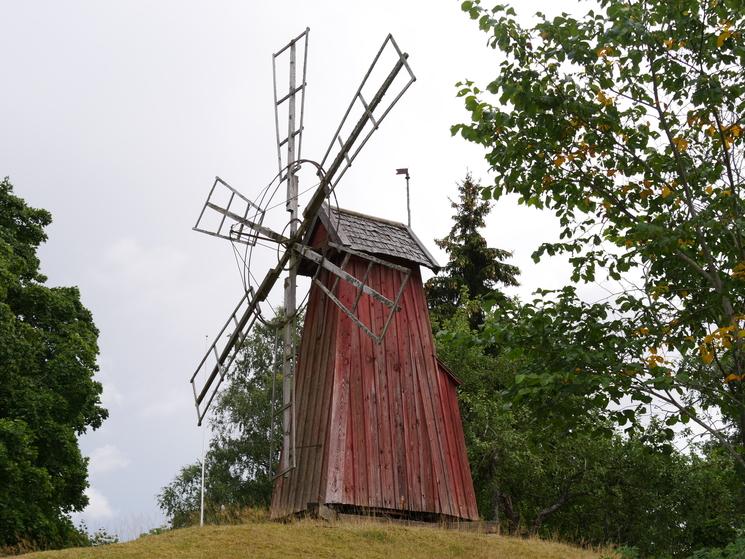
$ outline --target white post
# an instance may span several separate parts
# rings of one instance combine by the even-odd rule
[[[202,460],[201,477],[200,512],[200,527],[204,526],[204,507],[205,469],[206,455],[204,441],[204,426],[202,426]]]

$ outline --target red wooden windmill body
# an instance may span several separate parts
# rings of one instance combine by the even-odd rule
[[[320,504],[342,511],[379,511],[414,518],[478,519],[457,399],[457,379],[437,360],[419,266],[437,269],[436,262],[408,226],[329,206],[342,177],[393,107],[416,79],[407,58],[391,35],[387,36],[360,84],[320,162],[301,157],[308,35],[308,28],[273,55],[274,103],[279,173],[252,201],[217,176],[193,229],[231,242],[237,258],[243,261],[243,294],[190,377],[198,424],[202,422],[254,324],[275,311],[269,300],[284,273],[282,344],[275,375],[282,375],[281,405],[277,408],[273,388],[270,417],[281,415],[282,443],[279,464],[274,468],[274,452],[270,452],[269,467],[275,477],[271,516],[277,518],[304,512]],[[300,349],[296,351],[294,335],[298,312],[296,274],[312,276]],[[253,248],[268,243],[276,245],[277,261],[258,282],[253,271]],[[316,186],[300,192],[298,174],[304,166],[313,168],[319,181]],[[277,88],[277,63],[281,56],[289,66],[287,89]],[[290,214],[272,226],[270,215],[274,210]],[[288,114],[286,132],[280,132],[280,109]],[[274,199],[283,183],[286,187],[284,203]],[[273,421],[268,438],[273,439]]]
[[[437,360],[419,266],[437,269],[437,264],[408,226],[352,212],[325,209],[309,231],[308,244],[340,266],[342,253],[334,247],[355,251],[342,266],[344,270],[392,300],[405,282],[387,331],[376,344],[327,294],[322,284],[347,308],[355,307],[358,320],[377,332],[385,322],[387,309],[379,301],[322,270],[311,287],[301,342],[295,381],[297,412],[295,468],[275,481],[272,503],[272,517],[300,513],[319,503],[340,510],[362,510],[383,511],[407,517],[477,519],[478,515],[456,392],[459,381]],[[398,270],[365,259],[363,254],[383,257],[411,271],[407,282]]]

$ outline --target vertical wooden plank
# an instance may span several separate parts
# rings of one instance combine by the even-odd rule
[[[393,321],[381,344],[376,344],[376,376],[378,403],[379,460],[381,482],[382,506],[389,509],[396,508],[397,504],[397,495],[394,480],[394,461],[393,446],[394,436],[392,422],[392,400],[390,396],[390,383],[389,378],[393,370],[398,369],[398,364],[394,362],[396,339],[395,321]],[[379,268],[378,273],[383,279],[381,283],[387,279],[387,271]],[[378,313],[374,313],[375,325],[379,329],[381,322]]]
[[[328,298],[324,296],[322,313],[324,326],[324,335],[321,342],[323,346],[323,357],[319,366],[319,371],[321,376],[322,388],[321,395],[315,404],[319,412],[319,431],[318,440],[320,445],[318,458],[313,466],[312,485],[314,489],[312,500],[318,502],[325,502],[327,478],[326,474],[329,461],[329,444],[331,409],[333,404],[332,399],[334,379],[334,362],[336,338],[337,308]],[[327,273],[325,281],[329,281]]]
[[[352,396],[353,392],[351,380],[348,389],[350,403],[346,418],[347,424],[348,435],[344,451],[345,466],[344,486],[344,490],[342,498],[340,502],[346,504],[357,504],[355,493],[355,481],[354,447],[355,441],[353,435],[353,429]]]
[[[307,313],[313,315],[313,331],[305,333],[303,337],[312,348],[308,353],[313,357],[302,364],[304,378],[302,398],[298,400],[298,405],[302,405],[304,413],[298,415],[298,422],[302,423],[303,437],[299,443],[298,481],[299,486],[293,499],[298,510],[307,510],[308,502],[317,502],[319,491],[315,474],[322,456],[325,428],[325,421],[320,417],[325,406],[322,402],[329,399],[324,388],[329,384],[325,379],[329,376],[323,366],[332,347],[328,339],[330,326],[325,319],[327,298],[316,285],[312,285],[310,300]],[[328,275],[324,272],[319,276],[322,282],[328,283]]]
[[[455,507],[454,512],[454,516],[465,517],[465,512],[466,506],[463,488],[463,478],[460,466],[457,446],[453,430],[452,419],[452,415],[450,405],[450,381],[445,372],[440,368],[435,359],[436,373],[439,389],[440,399],[439,404],[445,428],[446,443],[446,455],[451,476],[451,490],[452,502]]]
[[[400,317],[404,329],[400,338],[401,342],[400,349],[403,360],[403,368],[402,372],[403,382],[402,389],[404,393],[403,401],[405,415],[408,419],[406,427],[407,446],[405,459],[408,473],[408,480],[409,507],[413,510],[432,511],[436,509],[434,485],[430,473],[432,469],[430,456],[431,450],[421,392],[418,387],[416,362],[414,356],[414,347],[418,342],[416,335],[415,318],[407,291],[412,288],[409,281],[400,302],[401,306]]]
[[[413,378],[414,372],[411,358],[412,352],[411,326],[409,322],[410,318],[405,297],[402,297],[399,303],[401,308],[396,317],[396,325],[398,329],[397,350],[401,365],[399,373],[399,398],[396,403],[403,421],[402,425],[404,445],[398,448],[396,459],[402,467],[403,477],[399,479],[400,495],[397,507],[407,509],[418,510],[422,507],[420,462],[422,447],[422,441],[418,435],[418,428],[419,419],[416,413],[415,404],[417,395],[414,386]]]
[[[331,405],[332,409],[330,424],[328,452],[330,457],[326,476],[328,480],[324,503],[343,503],[344,499],[347,471],[347,440],[348,432],[351,442],[350,408],[350,358],[351,330],[345,322],[344,318],[336,310],[338,318],[336,322],[336,338],[334,362],[334,376]]]
[[[404,433],[404,411],[401,397],[402,373],[402,364],[401,353],[399,349],[400,337],[403,335],[399,326],[399,312],[393,320],[384,340],[385,352],[385,381],[387,386],[388,426],[390,445],[387,451],[391,466],[392,497],[391,508],[397,509],[401,506],[402,498],[405,502],[408,498],[406,491],[406,439]]]
[[[379,425],[377,413],[377,393],[376,388],[377,364],[377,351],[379,347],[370,337],[360,329],[360,344],[361,384],[363,392],[363,411],[365,434],[365,460],[367,475],[368,505],[372,507],[384,507],[381,492],[379,452]],[[364,294],[358,303],[358,316],[362,323],[369,325],[373,324],[374,307],[380,305]],[[355,258],[355,277],[362,280],[367,269],[367,263],[361,259]],[[372,288],[379,289],[376,280],[378,267],[377,263],[371,270],[367,282]]]
[[[443,414],[442,400],[444,396],[440,391],[440,385],[438,381],[439,373],[438,367],[434,357],[435,353],[433,340],[426,307],[426,302],[418,268],[415,273],[416,285],[420,287],[411,291],[413,303],[417,318],[417,326],[421,342],[419,346],[421,350],[420,361],[425,370],[427,385],[426,389],[430,395],[433,416],[435,423],[437,440],[432,442],[440,447],[440,464],[442,468],[442,480],[445,485],[445,491],[440,493],[446,499],[443,503],[443,513],[457,516],[457,496],[453,490],[453,474],[448,456],[447,431]]]
[[[424,408],[424,395],[420,388],[419,375],[412,349],[410,359],[412,370],[411,376],[413,409],[416,416],[416,430],[412,435],[416,442],[416,446],[411,450],[416,469],[415,488],[421,494],[421,502],[419,510],[430,512],[439,512],[439,497],[437,489],[436,478],[434,474],[435,467],[433,455],[434,449],[432,443],[432,437],[427,427],[427,418]]]
[[[427,436],[432,448],[432,473],[439,503],[437,512],[446,513],[451,508],[450,501],[446,459],[444,455],[444,440],[440,415],[436,410],[434,403],[437,402],[438,394],[437,388],[432,386],[436,381],[431,367],[427,368],[424,352],[427,346],[426,339],[422,334],[420,311],[417,307],[415,290],[422,289],[418,273],[412,275],[409,283],[410,287],[405,294],[412,314],[410,318],[412,330],[412,350],[413,360],[418,381],[418,388],[421,392],[427,428]]]
[[[363,379],[362,362],[360,352],[360,336],[364,336],[359,327],[355,324],[346,315],[341,319],[351,331],[350,336],[350,409],[352,421],[352,430],[353,484],[352,503],[359,506],[368,506],[368,480],[366,452],[366,443],[368,426],[365,416]],[[349,292],[349,296],[343,300],[348,308],[351,307],[356,293],[352,285],[342,281],[339,285],[344,285],[344,291]]]
[[[463,478],[463,486],[467,504],[466,511],[466,518],[473,520],[478,520],[478,512],[476,499],[467,452],[462,424],[462,419],[458,402],[457,389],[454,382],[452,388],[452,394],[450,398],[451,417],[453,418],[453,423],[457,446]]]

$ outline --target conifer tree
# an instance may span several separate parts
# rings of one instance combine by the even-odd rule
[[[464,294],[470,299],[477,299],[496,292],[501,295],[498,289],[500,285],[509,286],[518,285],[519,268],[504,261],[512,255],[509,251],[489,246],[479,230],[485,226],[485,218],[491,208],[490,202],[480,196],[481,188],[469,173],[458,186],[459,196],[457,202],[451,200],[451,205],[455,211],[452,228],[447,236],[434,242],[448,253],[449,260],[442,274],[428,280],[425,285],[431,314],[434,319],[438,321],[452,316],[461,303]],[[470,322],[475,329],[481,321],[482,311],[474,310]]]

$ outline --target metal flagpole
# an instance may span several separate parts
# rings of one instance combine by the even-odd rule
[[[201,475],[200,498],[200,527],[204,526],[204,493],[205,471],[206,454],[205,447],[205,426],[203,425],[201,426],[202,432],[202,462]],[[205,335],[205,346],[207,346],[209,341],[208,335]]]

